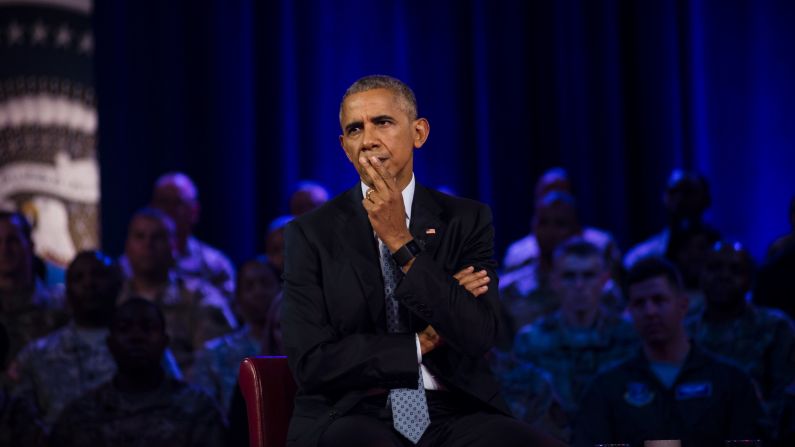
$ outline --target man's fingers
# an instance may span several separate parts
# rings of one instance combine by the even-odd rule
[[[481,271],[468,274],[462,277],[459,281],[460,285],[467,287],[471,284],[478,284],[476,283],[484,284],[491,280],[490,279],[485,270],[481,270]]]
[[[372,187],[376,190],[376,195],[380,192],[386,192],[390,190],[382,175],[376,170],[372,162],[366,157],[363,156],[359,158],[360,164],[365,170],[371,179],[373,183]]]
[[[460,281],[466,274],[471,272],[474,271],[474,267],[470,266],[465,268],[453,275],[455,279]]]
[[[396,179],[387,171],[385,167],[379,159],[374,156],[370,156],[370,165],[375,168],[381,178],[389,189],[394,189],[393,186],[395,185]]]

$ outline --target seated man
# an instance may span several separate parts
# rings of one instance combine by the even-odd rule
[[[538,242],[539,256],[518,268],[501,276],[499,287],[501,300],[504,313],[499,341],[499,347],[506,350],[510,348],[516,334],[521,327],[531,323],[540,317],[554,312],[559,308],[560,300],[551,285],[550,276],[554,251],[563,242],[579,233],[580,227],[575,200],[570,194],[559,192],[551,192],[537,201],[533,222],[533,233]]]
[[[88,391],[111,379],[116,370],[116,366],[107,347],[108,323],[113,313],[123,280],[120,268],[100,251],[82,251],[76,256],[67,269],[66,286],[67,299],[74,318],[64,327],[27,345],[11,365],[10,375],[18,381],[17,393],[30,395],[38,405],[46,430],[51,429],[64,407],[71,401]],[[179,377],[180,373],[168,352],[163,362],[169,376]]]
[[[705,308],[704,295],[701,286],[702,275],[708,254],[713,245],[720,240],[720,234],[716,229],[702,222],[682,221],[670,229],[667,251],[664,257],[676,266],[682,277],[685,292],[688,296],[689,304],[688,317],[701,314]]]
[[[315,209],[327,202],[329,198],[329,194],[325,187],[313,181],[302,181],[298,186],[295,192],[291,195],[289,203],[290,214],[294,216],[298,216]]]
[[[708,254],[702,277],[702,285],[706,300],[706,311],[688,320],[687,325],[691,337],[707,350],[732,360],[749,374],[756,383],[766,403],[770,415],[778,414],[782,396],[786,387],[795,380],[795,329],[791,320],[779,310],[755,306],[747,300],[751,285],[753,268],[751,256],[739,243],[719,242]]]
[[[582,239],[571,239],[559,247],[555,253],[552,275],[553,286],[561,300],[560,311],[542,318],[520,330],[513,347],[514,355],[518,361],[529,362],[548,372],[557,395],[561,398],[566,412],[573,419],[586,386],[601,368],[627,357],[637,349],[639,342],[637,335],[631,323],[615,313],[606,312],[600,304],[601,291],[610,274],[602,251],[594,245]]]
[[[222,252],[197,239],[192,235],[193,227],[198,223],[200,210],[197,188],[188,176],[179,172],[173,172],[162,175],[156,182],[152,194],[151,206],[164,212],[173,220],[175,229],[174,271],[186,281],[196,280],[210,284],[229,300],[233,298],[235,273],[231,262]],[[120,262],[128,277],[133,273],[126,257],[122,256]]]
[[[31,227],[23,215],[19,213],[0,211],[0,322],[5,326],[9,340],[7,360],[13,359],[24,346],[35,339],[43,336],[66,323],[67,319],[62,291],[56,288],[48,288],[34,275],[34,244],[31,238]],[[5,374],[7,362],[3,362],[0,366]]]
[[[669,178],[663,196],[663,200],[668,220],[664,229],[659,233],[631,248],[627,253],[624,259],[624,267],[629,270],[635,263],[644,258],[665,256],[668,249],[671,229],[685,221],[698,224],[702,222],[704,212],[710,207],[711,199],[709,185],[706,178],[698,173],[674,169]]]
[[[202,281],[186,281],[173,270],[173,252],[175,244],[175,232],[173,223],[169,217],[159,210],[148,208],[137,211],[130,222],[125,252],[130,264],[132,275],[124,283],[119,302],[123,302],[131,296],[143,297],[157,304],[165,315],[169,332],[170,347],[181,370],[187,375],[192,364],[194,352],[210,339],[223,335],[236,327],[236,320],[226,301],[215,288]]]
[[[262,352],[264,340],[269,339],[266,329],[268,325],[268,313],[270,308],[280,291],[280,280],[271,266],[258,260],[251,260],[242,265],[238,273],[235,304],[237,312],[242,317],[244,325],[237,331],[206,342],[203,349],[197,353],[192,373],[192,381],[221,403],[223,411],[228,412],[231,396],[237,381],[240,363],[245,357],[258,355]]]
[[[159,362],[169,342],[166,332],[166,321],[157,306],[144,299],[133,298],[120,305],[112,318],[107,343],[118,369],[112,380],[85,394],[68,405],[59,418],[51,435],[51,446],[220,446],[223,438],[224,423],[216,405],[205,393],[178,380],[167,378]]]
[[[418,117],[415,95],[403,82],[387,76],[369,76],[356,81],[344,94],[340,107],[341,145],[361,179],[353,188],[316,209],[293,220],[286,228],[285,284],[282,325],[286,352],[299,389],[288,435],[288,446],[392,446],[421,445],[522,446],[561,445],[529,426],[512,418],[484,357],[497,336],[499,303],[495,288],[486,285],[494,280],[492,215],[486,206],[470,200],[451,197],[423,187],[414,180],[412,151],[424,145],[429,133],[428,120]],[[473,280],[463,279],[461,285],[453,275],[462,270]]]
[[[505,272],[509,272],[526,264],[540,256],[538,242],[534,233],[531,233],[525,237],[510,244],[506,252],[502,267]],[[567,172],[561,168],[552,168],[543,173],[536,183],[535,190],[535,201],[539,201],[550,192],[558,191],[573,195],[571,182]],[[611,265],[620,265],[621,259],[621,254],[615,241],[610,234],[602,230],[591,227],[582,227],[579,235],[584,239],[600,248],[605,254]]]
[[[66,295],[74,318],[64,327],[27,345],[20,353],[9,369],[9,375],[18,381],[17,392],[34,397],[47,429],[51,428],[65,406],[75,398],[105,382],[113,376],[116,368],[106,343],[108,321],[113,312],[122,282],[122,275],[119,267],[103,254],[96,251],[85,251],[79,253],[68,267],[66,281]]]
[[[689,305],[679,274],[673,265],[660,258],[649,258],[638,262],[627,275],[628,309],[643,343],[642,349],[632,358],[598,375],[587,391],[575,423],[574,447],[589,447],[604,443],[627,443],[633,446],[642,446],[645,440],[679,439],[684,446],[723,446],[725,440],[756,439],[760,434],[759,423],[762,410],[751,381],[743,371],[708,354],[688,339],[683,322]]]

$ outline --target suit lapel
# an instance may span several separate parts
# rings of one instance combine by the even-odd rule
[[[427,188],[417,183],[415,187],[415,194],[412,206],[412,212],[409,230],[413,237],[423,245],[423,249],[428,252],[433,256],[438,248],[438,244],[444,233],[446,226],[441,217],[442,210],[433,198]]]
[[[340,249],[337,253],[346,253],[361,286],[371,317],[377,328],[385,328],[385,318],[384,311],[385,301],[383,280],[379,262],[378,246],[373,231],[366,213],[361,203],[362,197],[360,186],[359,184],[347,192],[348,200],[344,201],[346,208],[339,222],[339,236],[337,243]]]

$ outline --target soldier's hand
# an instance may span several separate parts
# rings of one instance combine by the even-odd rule
[[[463,269],[454,275],[453,276],[459,283],[462,286],[475,297],[478,297],[484,294],[488,291],[488,284],[490,280],[488,273],[485,269],[476,272],[473,266],[470,266]]]
[[[420,344],[421,352],[423,356],[443,344],[443,340],[431,325],[428,325],[425,329],[417,334]]]

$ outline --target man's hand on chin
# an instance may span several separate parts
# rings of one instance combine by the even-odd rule
[[[385,168],[375,156],[369,158],[362,156],[359,160],[360,164],[372,180],[372,189],[368,190],[362,202],[374,231],[380,240],[389,248],[390,252],[395,252],[412,239],[411,235],[406,225],[406,214],[401,191],[396,182],[396,178],[389,175]]]
[[[425,329],[417,334],[420,344],[421,354],[424,355],[432,351],[443,344],[443,340],[431,325],[428,325]]]

